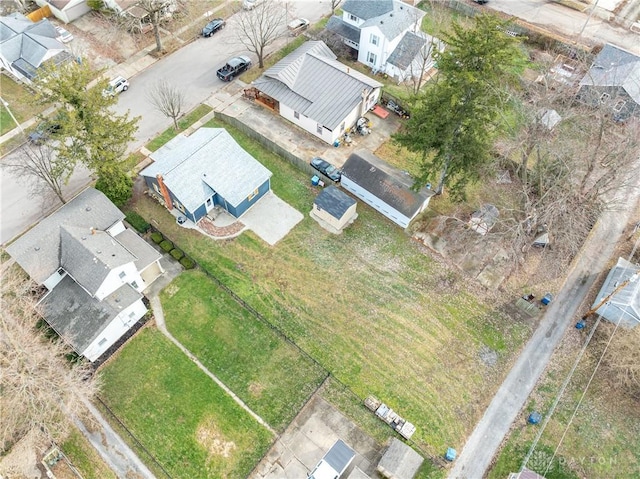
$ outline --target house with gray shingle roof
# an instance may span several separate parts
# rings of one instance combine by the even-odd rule
[[[142,299],[142,291],[163,272],[160,262],[161,255],[123,223],[124,214],[99,191],[89,188],[63,206],[7,247],[7,251],[35,282],[45,287],[47,291],[40,303],[45,321],[81,355],[92,361],[96,360],[124,335],[147,311]]]
[[[347,0],[342,6],[342,16],[334,16],[329,19],[326,29],[340,36],[345,44],[357,51],[358,61],[371,67],[373,71],[384,73],[400,81],[419,76],[433,67],[434,63],[431,54],[437,49],[443,49],[443,43],[421,31],[421,23],[425,12],[399,0]]]
[[[356,209],[357,204],[356,200],[333,185],[331,185],[321,190],[315,199],[310,216],[316,220],[319,224],[332,233],[338,234],[342,232],[342,229],[355,220],[357,216]]]
[[[337,61],[336,56],[323,41],[308,41],[270,68],[252,84],[260,93],[256,101],[265,101],[283,117],[331,145],[342,136],[346,130],[354,125],[359,118],[375,105],[379,98],[382,84]]]
[[[56,39],[59,35],[54,26],[46,18],[36,23],[19,13],[13,13],[4,17],[0,17],[0,63],[2,67],[18,78],[27,82],[31,82],[37,74],[38,69],[46,63],[51,63],[59,65],[74,59],[62,42]]]
[[[434,192],[430,189],[424,188],[419,191],[413,191],[412,187],[414,182],[410,175],[393,167],[367,150],[360,149],[354,152],[349,156],[342,169],[341,186],[403,228],[407,228],[410,222],[420,213],[425,210]]]
[[[181,133],[150,156],[154,162],[140,172],[148,188],[170,211],[175,208],[190,220],[196,223],[215,207],[220,207],[238,219],[243,214],[270,190],[270,182],[271,172],[242,148],[224,128],[200,128],[188,137]]]
[[[52,14],[63,22],[65,23],[69,23],[73,21],[87,13],[92,11],[92,8],[87,5],[87,0],[35,0],[36,4],[41,7],[48,6]]]
[[[632,53],[607,43],[598,55],[590,69],[580,82],[580,86],[577,97],[581,101],[592,106],[604,105],[609,107],[612,112],[612,116],[615,121],[624,121],[633,116],[640,117],[640,57]]]

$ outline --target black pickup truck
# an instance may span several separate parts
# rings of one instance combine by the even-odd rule
[[[239,56],[230,59],[224,66],[217,70],[217,76],[220,80],[230,82],[238,75],[250,68],[252,64],[251,60],[245,56]]]

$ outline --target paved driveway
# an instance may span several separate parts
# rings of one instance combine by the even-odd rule
[[[271,191],[262,198],[241,217],[240,221],[270,245],[274,245],[288,234],[291,229],[303,219],[303,214],[279,198]]]

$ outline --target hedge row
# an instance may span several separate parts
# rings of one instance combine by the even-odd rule
[[[128,223],[139,232],[143,234],[147,233],[152,226],[138,214],[135,212],[131,211],[126,214],[125,218]]]
[[[186,269],[193,269],[195,266],[195,262],[190,258],[180,249],[175,247],[173,243],[169,240],[164,238],[160,232],[156,231],[149,236],[154,243],[159,245],[162,250],[168,253],[175,259],[179,261],[182,266]]]

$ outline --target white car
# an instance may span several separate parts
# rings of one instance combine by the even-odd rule
[[[73,40],[74,38],[72,34],[62,27],[60,26],[55,26],[56,30],[58,34],[57,40],[63,43],[67,43]]]
[[[109,84],[105,90],[103,90],[103,96],[113,96],[121,92],[128,90],[129,86],[129,81],[120,75],[109,82]]]
[[[242,7],[246,10],[252,10],[263,1],[261,0],[243,0]]]

